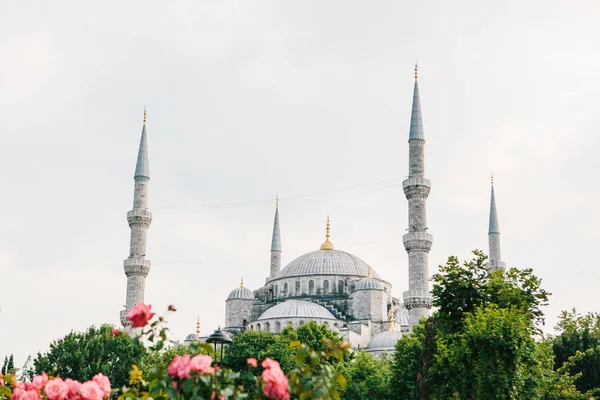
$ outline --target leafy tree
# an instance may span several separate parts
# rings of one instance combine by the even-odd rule
[[[50,350],[44,354],[39,353],[33,362],[36,374],[40,374],[43,370],[65,378],[72,378],[83,382],[90,379],[95,375],[100,372],[107,376],[115,387],[121,387],[129,382],[129,375],[132,365],[139,365],[146,351],[140,346],[134,346],[131,338],[127,334],[112,335],[112,326],[103,325],[99,328],[91,327],[85,332],[71,332],[63,338],[55,341],[50,346]]]
[[[188,354],[193,357],[198,354],[211,354],[208,349],[211,345],[204,344],[200,344],[196,346],[185,346],[187,345],[171,346],[159,351],[152,349],[148,349],[144,355],[140,367],[145,378],[154,370],[166,370],[171,361],[177,356],[180,355]]]
[[[289,326],[283,329],[279,335],[282,338],[286,338],[290,341],[298,341],[316,351],[324,351],[328,345],[324,340],[324,338],[337,344],[341,343],[343,339],[339,333],[329,329],[325,326],[312,321],[304,324],[295,329]]]
[[[337,369],[345,378],[347,383],[341,392],[341,397],[345,400],[359,400],[363,399],[380,400],[387,400],[392,398],[392,377],[393,379],[392,367],[393,359],[388,355],[383,355],[378,358],[374,358],[363,350],[352,353],[349,361],[338,364]]]
[[[3,364],[1,371],[2,374],[12,373],[14,374],[16,370],[15,371],[14,362],[14,358],[13,354],[10,354],[10,356],[5,356]]]

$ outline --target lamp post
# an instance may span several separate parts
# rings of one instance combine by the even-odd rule
[[[220,329],[220,325],[217,330],[216,330],[207,338],[206,342],[214,344],[215,358],[215,362],[217,365],[221,365],[223,358],[224,347],[226,344],[228,345],[233,341]],[[220,352],[220,357],[218,356]]]

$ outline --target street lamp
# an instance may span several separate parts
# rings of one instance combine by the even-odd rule
[[[215,363],[219,365],[223,362],[223,353],[225,344],[229,345],[233,341],[220,329],[220,325],[217,330],[216,330],[207,338],[206,343],[213,343],[214,347],[215,355]],[[218,356],[220,352],[220,357]]]

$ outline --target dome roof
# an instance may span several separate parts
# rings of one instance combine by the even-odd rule
[[[187,335],[184,341],[185,342],[195,342],[199,341],[199,337],[194,333]]]
[[[399,322],[401,326],[408,326],[409,324],[409,317],[408,310],[405,308],[398,308],[395,314],[396,321],[398,321]]]
[[[261,320],[277,318],[313,318],[336,319],[332,313],[322,306],[312,302],[300,300],[288,300],[268,309],[257,319]]]
[[[401,337],[402,333],[398,331],[389,330],[381,333],[372,338],[372,339],[367,347],[367,352],[374,351],[394,351],[396,344]]]
[[[228,297],[228,300],[237,299],[249,299],[253,300],[254,296],[253,291],[247,288],[243,287],[238,287],[231,291]]]
[[[367,276],[369,267],[363,260],[351,254],[337,250],[318,250],[303,255],[290,262],[287,266],[278,273],[277,279],[297,276],[316,275],[340,275]],[[371,270],[372,276],[379,278],[376,272]]]
[[[370,278],[368,277],[362,279],[358,281],[355,287],[355,291],[362,290],[385,290],[385,288],[383,284],[378,280],[374,278]]]

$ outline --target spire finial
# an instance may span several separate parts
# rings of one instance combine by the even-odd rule
[[[371,279],[372,277],[371,268],[369,265],[368,270],[368,279]]]
[[[418,62],[419,61],[415,62],[415,70],[414,68],[415,75],[415,79],[418,79]]]
[[[244,288],[244,280],[242,276],[240,284],[240,288]]]
[[[276,208],[278,208],[279,204],[279,198],[277,193],[276,195]]]
[[[144,107],[144,111],[143,124],[146,125],[147,119],[147,111],[145,105]]]
[[[332,242],[330,240],[330,229],[331,231],[330,224],[330,218],[328,215],[327,219],[326,232],[326,236],[325,234],[326,239],[325,242],[321,245],[320,250],[334,250],[334,246]]]
[[[395,323],[395,311],[394,304],[392,301],[389,314],[390,326],[389,330],[391,331],[395,331],[396,330]]]
[[[196,334],[199,338],[200,334],[200,319],[198,314],[196,325]]]
[[[492,187],[494,183],[494,176],[495,175],[491,174],[491,183]]]

